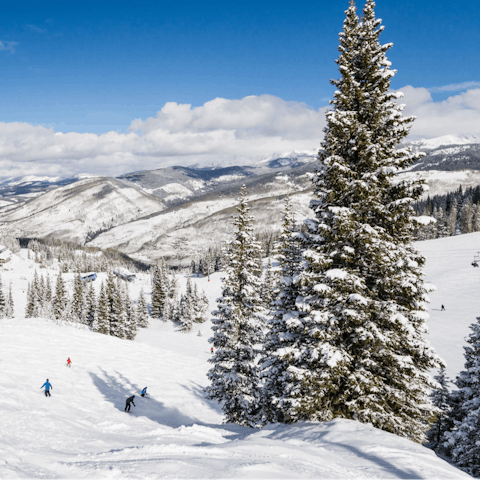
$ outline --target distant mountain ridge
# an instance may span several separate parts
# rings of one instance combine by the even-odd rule
[[[213,244],[226,241],[231,234],[231,216],[235,214],[238,192],[242,184],[246,185],[257,222],[256,229],[273,229],[280,224],[284,195],[289,194],[295,199],[297,220],[301,221],[307,215],[313,187],[309,177],[318,165],[317,151],[276,154],[261,158],[242,159],[243,165],[218,164],[168,167],[127,173],[116,178],[81,174],[67,178],[32,176],[0,179],[0,229],[6,229],[18,236],[57,238],[104,248],[115,248],[141,261],[152,262],[163,256],[178,262],[186,262],[199,251]],[[426,178],[432,193],[439,194],[454,190],[460,185],[474,186],[480,183],[480,138],[475,136],[448,136],[407,143],[417,150],[424,151],[427,155],[404,174],[408,178]]]

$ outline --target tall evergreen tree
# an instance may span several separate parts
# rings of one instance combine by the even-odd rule
[[[329,420],[336,417],[354,419],[421,442],[436,411],[429,398],[432,383],[428,374],[430,369],[441,366],[441,361],[425,340],[427,289],[422,280],[423,257],[413,247],[412,202],[423,194],[423,182],[406,180],[398,182],[397,173],[422,156],[408,148],[396,149],[400,141],[407,136],[414,118],[401,116],[402,107],[395,102],[401,95],[390,90],[390,81],[395,73],[385,55],[392,45],[380,45],[381,21],[375,18],[374,0],[367,0],[361,21],[352,0],[341,32],[338,62],[341,78],[332,82],[336,88],[319,157],[321,165],[313,178],[315,199],[310,204],[316,218],[307,221],[308,231],[305,242],[302,298],[296,298],[300,316],[291,320],[300,335],[290,351],[289,375],[282,399],[281,412],[287,421],[310,420]]]
[[[226,249],[225,277],[223,281],[222,297],[218,299],[218,309],[212,314],[216,317],[212,322],[214,335],[209,341],[215,348],[215,355],[209,360],[213,365],[208,374],[211,384],[206,390],[207,397],[222,402],[222,409],[225,416],[225,421],[253,427],[258,426],[258,418],[261,396],[261,390],[258,374],[258,368],[255,361],[258,351],[256,346],[263,341],[262,334],[263,322],[261,302],[259,295],[261,287],[261,272],[262,268],[259,256],[260,245],[252,238],[252,226],[253,218],[250,214],[246,198],[246,188],[244,185],[240,192],[240,202],[237,208],[238,215],[235,221],[236,230],[234,239]]]

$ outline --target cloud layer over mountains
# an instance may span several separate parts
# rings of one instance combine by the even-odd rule
[[[130,171],[157,168],[170,165],[187,165],[235,158],[239,162],[246,157],[259,157],[296,150],[306,151],[318,148],[323,135],[326,107],[316,110],[302,103],[288,101],[269,95],[261,95],[235,100],[217,98],[198,107],[171,102],[165,104],[155,117],[134,120],[126,133],[112,132],[101,134],[56,132],[49,128],[22,123],[0,123],[0,169],[2,176],[35,174],[50,175],[67,175],[83,172],[116,175]],[[418,116],[411,133],[411,139],[429,138],[450,134],[480,134],[480,88],[475,88],[456,94],[438,102],[433,101],[431,90],[408,86],[401,89],[405,94],[406,114]]]

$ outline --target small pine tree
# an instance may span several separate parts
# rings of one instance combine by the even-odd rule
[[[99,295],[95,318],[91,329],[95,332],[101,333],[106,335],[110,335],[110,304],[106,288],[103,282],[102,282]]]
[[[184,333],[188,332],[193,328],[194,314],[195,316],[194,310],[193,299],[192,295],[184,294],[186,295],[182,295],[180,302],[180,314],[179,319],[180,327],[180,331]]]
[[[3,285],[1,275],[0,277],[0,319],[2,319],[6,317],[7,305],[7,300],[4,293],[3,289]]]
[[[93,330],[93,326],[95,321],[97,306],[97,302],[96,297],[95,290],[91,282],[84,297],[85,301],[83,308],[84,314],[84,319],[83,323]]]
[[[137,303],[136,308],[136,315],[139,327],[144,328],[149,328],[149,318],[147,302],[146,303],[144,292],[142,287]]]
[[[252,228],[253,218],[249,213],[250,208],[246,199],[246,188],[244,184],[240,192],[240,202],[237,208],[238,216],[235,221],[236,232],[234,240],[229,244],[225,253],[226,263],[223,284],[222,297],[218,299],[218,309],[212,313],[216,317],[212,322],[214,335],[209,341],[215,348],[215,355],[208,361],[213,364],[207,375],[211,383],[205,390],[208,398],[222,403],[225,422],[254,427],[259,425],[258,419],[261,397],[261,390],[256,362],[258,351],[256,346],[263,341],[263,320],[261,302],[259,295],[261,287],[261,262],[259,256],[260,244],[252,239]]]
[[[451,406],[449,401],[451,395],[447,385],[451,382],[446,375],[445,369],[441,368],[438,375],[434,377],[438,384],[437,388],[434,389],[431,395],[433,405],[439,409],[439,412],[436,416],[436,420],[429,432],[427,434],[428,439],[431,446],[434,450],[438,450],[441,445],[445,432],[449,430],[450,425],[447,419],[449,418]]]
[[[15,317],[14,308],[14,304],[12,292],[12,284],[10,283],[9,287],[8,300],[7,298],[6,309],[5,314],[6,318],[13,318]]]
[[[161,264],[155,267],[153,272],[152,285],[152,316],[155,318],[161,318],[162,316],[164,304],[168,294],[168,289],[165,280],[166,277]]]
[[[63,320],[68,320],[68,298],[65,285],[62,274],[62,272],[60,272],[57,279],[55,290],[55,294],[53,302],[53,314],[54,318],[58,321]]]
[[[85,315],[84,308],[86,307],[85,300],[84,283],[82,282],[80,274],[76,274],[74,278],[74,283],[72,303],[72,315],[75,321],[79,323],[83,323]]]
[[[451,453],[454,463],[460,468],[476,478],[480,476],[480,362],[480,317],[476,317],[478,321],[470,326],[472,332],[467,339],[468,346],[464,347],[465,353],[465,370],[458,375],[455,383],[461,392],[460,416],[456,411],[458,418],[455,429],[451,432],[446,432],[447,445]]]
[[[302,292],[298,279],[301,272],[301,247],[298,236],[298,230],[294,221],[290,198],[287,195],[282,220],[282,233],[276,251],[280,266],[280,278],[273,296],[272,309],[273,316],[267,323],[267,332],[263,350],[263,356],[260,363],[261,372],[260,377],[264,380],[263,397],[263,422],[285,422],[286,420],[283,410],[285,403],[289,401],[283,397],[292,379],[292,372],[288,369],[293,358],[290,354],[291,349],[296,348],[301,339],[302,325],[299,319],[300,313],[295,302]]]
[[[263,303],[264,308],[268,310],[270,309],[274,294],[275,283],[276,283],[275,273],[273,272],[271,259],[269,258],[266,271],[264,280],[262,285],[261,296]]]

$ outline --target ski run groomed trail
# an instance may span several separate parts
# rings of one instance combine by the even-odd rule
[[[32,278],[35,264],[27,259],[24,250],[9,262],[11,270],[1,271],[4,286],[13,285],[16,319],[0,321],[0,478],[142,478],[326,478],[330,479],[393,478],[452,479],[470,477],[434,455],[431,450],[410,441],[357,422],[339,419],[326,423],[303,423],[292,425],[270,425],[260,431],[223,423],[218,405],[205,399],[202,390],[207,384],[210,322],[195,326],[190,333],[182,334],[170,322],[152,321],[150,328],[141,330],[134,342],[91,332],[75,325],[57,325],[49,319],[24,319],[26,281]],[[480,315],[480,270],[470,266],[474,253],[480,250],[480,233],[417,243],[417,247],[427,257],[426,280],[438,287],[431,295],[429,339],[447,363],[449,376],[453,377],[462,369],[464,338],[469,332],[468,326]],[[206,278],[193,279],[208,295],[212,311],[221,288],[221,274],[216,273],[208,283]],[[140,288],[144,288],[149,299],[146,277],[131,288],[131,297],[136,299]],[[42,386],[48,377],[53,387],[52,396],[46,399]],[[126,398],[135,394],[135,405],[128,414],[124,412]],[[145,385],[149,394],[145,399],[139,396]],[[65,367],[68,356],[73,361],[72,369]],[[447,311],[439,311],[442,303]]]

